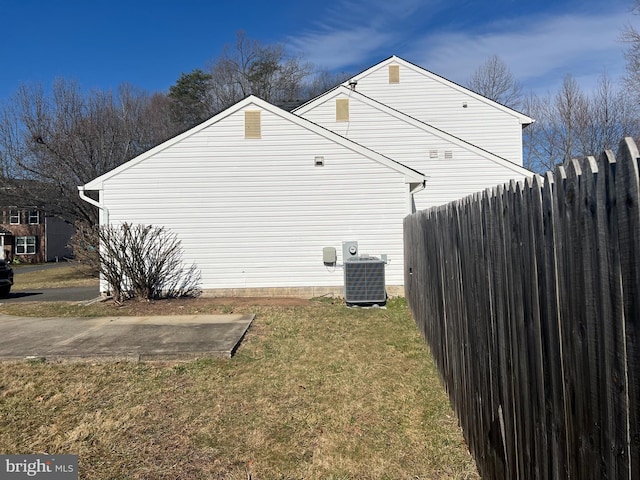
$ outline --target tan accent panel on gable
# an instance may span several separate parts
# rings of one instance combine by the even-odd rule
[[[261,111],[245,111],[245,139],[261,139]]]
[[[395,84],[400,83],[400,76],[399,65],[389,65],[389,83],[391,84]]]
[[[349,99],[336,99],[336,121],[349,121]]]

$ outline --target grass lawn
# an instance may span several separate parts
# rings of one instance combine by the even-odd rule
[[[99,282],[97,278],[90,278],[83,274],[71,264],[64,263],[55,265],[46,265],[49,267],[55,267],[43,270],[29,271],[21,272],[31,265],[27,264],[21,265],[12,265],[14,272],[14,285],[11,291],[20,291],[32,289],[43,288],[82,287],[97,286]]]
[[[106,303],[84,307],[72,304],[1,304],[0,313],[35,315],[128,315],[142,312],[183,313],[254,312],[256,319],[234,358],[174,363],[120,363],[86,364],[0,363],[0,451],[4,453],[78,453],[81,479],[449,479],[479,479],[427,348],[401,298],[390,301],[387,309],[349,309],[337,301],[224,300],[200,298],[149,303],[129,302],[122,307]]]

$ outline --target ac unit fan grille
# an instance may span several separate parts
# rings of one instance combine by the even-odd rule
[[[345,262],[344,266],[345,278],[345,301],[349,304],[384,304],[386,301],[384,262],[381,260],[353,260]]]

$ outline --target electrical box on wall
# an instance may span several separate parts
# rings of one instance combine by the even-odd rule
[[[357,259],[358,257],[358,241],[343,241],[342,246],[342,259],[343,263],[344,263],[350,260]]]
[[[333,247],[324,247],[323,250],[323,261],[324,265],[329,266],[331,266],[336,265],[337,261],[337,256],[336,249]]]

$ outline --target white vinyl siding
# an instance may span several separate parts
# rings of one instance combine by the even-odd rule
[[[515,163],[522,165],[522,126],[517,115],[500,109],[469,94],[462,89],[453,88],[450,83],[433,75],[424,73],[404,65],[399,65],[399,76],[402,80],[399,85],[390,84],[390,74],[387,65],[383,65],[358,78],[357,91],[391,107]]]
[[[515,179],[522,179],[530,173],[523,168],[474,149],[468,148],[447,140],[443,134],[437,135],[403,120],[363,101],[361,96],[355,94],[350,97],[350,121],[348,125],[332,120],[332,101],[329,97],[322,103],[319,98],[318,105],[299,114],[302,116],[373,150],[388,156],[405,165],[419,171],[428,177],[425,189],[415,194],[414,199],[417,210],[444,204],[481,190]]]
[[[325,267],[322,256],[323,247],[335,247],[340,253],[342,240],[358,240],[360,251],[372,254],[386,253],[391,261],[386,270],[387,285],[403,285],[402,252],[402,221],[407,212],[407,186],[403,174],[269,111],[263,110],[261,114],[262,142],[245,142],[244,112],[238,111],[105,180],[101,200],[109,212],[109,220],[113,225],[124,222],[162,225],[175,232],[182,243],[186,263],[195,262],[201,272],[203,289],[228,288],[334,286],[343,284],[343,269]],[[324,157],[325,166],[319,169],[314,166],[316,157]]]

